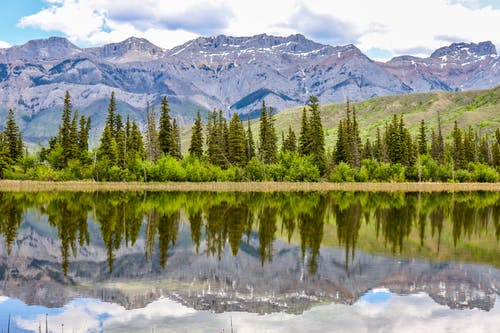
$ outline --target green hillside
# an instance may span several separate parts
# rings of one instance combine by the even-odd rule
[[[496,128],[500,128],[500,85],[498,87],[486,90],[458,92],[440,92],[420,93],[377,97],[359,102],[350,102],[355,106],[361,131],[362,139],[375,136],[377,127],[383,128],[384,124],[395,114],[403,114],[405,123],[415,135],[421,119],[425,119],[429,129],[437,127],[437,114],[440,113],[441,117],[443,132],[446,136],[450,133],[456,120],[460,128],[466,128],[470,126],[484,133],[492,133]],[[335,142],[338,123],[345,115],[345,102],[322,105],[321,110],[326,145],[331,148]],[[275,117],[275,123],[279,138],[282,131],[286,133],[290,124],[297,135],[300,131],[300,123],[303,106],[281,111]],[[186,152],[189,146],[191,131],[188,125],[182,132],[182,150]],[[258,118],[251,121],[255,139],[258,132]]]

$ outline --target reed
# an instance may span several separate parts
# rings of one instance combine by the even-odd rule
[[[500,191],[500,183],[439,183],[435,182],[421,183],[339,183],[319,182],[315,183],[299,182],[202,182],[198,183],[192,182],[175,182],[155,183],[133,182],[105,182],[83,181],[68,181],[62,182],[14,180],[0,180],[0,192],[27,192],[50,191],[81,191],[85,192],[104,191],[159,191],[182,192],[197,191],[220,192],[312,192],[339,191],[359,191],[382,192],[447,192],[470,191]]]

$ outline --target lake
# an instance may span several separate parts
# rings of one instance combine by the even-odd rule
[[[500,192],[457,192],[453,193],[311,192],[239,193],[227,192],[60,192],[0,192],[0,330],[15,332],[74,332],[420,332],[500,332],[500,308],[497,301],[500,291]]]

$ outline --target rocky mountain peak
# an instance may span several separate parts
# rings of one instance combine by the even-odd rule
[[[477,44],[475,43],[467,43],[463,42],[459,43],[453,43],[448,46],[439,48],[431,54],[430,58],[437,58],[446,56],[456,58],[469,58],[473,57],[477,58],[483,56],[495,55],[497,54],[495,46],[491,41],[485,41]]]
[[[32,40],[20,46],[14,46],[8,49],[6,53],[9,58],[27,60],[57,60],[67,58],[81,52],[82,50],[65,38],[61,37],[49,37],[51,38]]]
[[[134,37],[130,37],[121,42],[108,44],[101,47],[85,49],[86,51],[96,56],[108,59],[115,59],[121,62],[148,60],[161,57],[164,55],[164,50],[148,41],[147,39]]]
[[[198,52],[207,53],[213,53],[232,52],[252,49],[264,51],[277,51],[295,53],[301,53],[314,51],[325,47],[326,46],[308,39],[304,36],[300,34],[291,35],[286,37],[261,34],[247,37],[237,37],[222,35],[207,37],[200,37],[170,50],[168,54],[175,55],[182,53],[194,53]]]

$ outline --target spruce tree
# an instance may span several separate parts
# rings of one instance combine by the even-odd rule
[[[71,132],[72,122],[72,105],[70,96],[68,91],[66,91],[64,101],[63,111],[61,119],[62,123],[59,130],[59,142],[62,148],[63,155],[61,163],[63,167],[67,166],[69,160],[75,157],[75,152],[74,145],[77,143],[73,141],[74,137]]]
[[[250,125],[250,121],[251,120],[247,119],[247,125],[246,140],[247,150],[246,148],[247,154],[247,161],[250,161],[255,155],[255,143],[253,139],[253,136]]]
[[[146,110],[147,127],[146,130],[146,155],[147,159],[152,160],[150,161],[156,162],[160,154],[160,150],[158,140],[158,134],[156,126],[156,115],[153,107],[150,108],[149,103],[148,104]]]
[[[266,150],[267,148],[268,122],[267,115],[267,108],[265,104],[265,101],[262,101],[262,105],[261,110],[259,122],[259,151],[260,159],[264,161],[265,157],[267,154]]]
[[[420,125],[418,139],[418,150],[420,155],[422,155],[427,154],[428,150],[427,146],[426,129],[425,121],[426,120],[422,119]]]
[[[176,150],[176,144],[173,142],[174,140],[173,126],[170,115],[170,110],[168,102],[166,96],[164,96],[161,102],[161,111],[160,115],[159,128],[158,139],[160,148],[162,153],[174,155],[176,153],[171,150]]]
[[[237,113],[234,113],[230,122],[229,129],[228,137],[229,145],[228,154],[229,160],[232,165],[238,166],[242,166],[246,164],[247,156],[246,152],[245,135],[244,129],[241,121]]]
[[[111,134],[112,137],[116,138],[116,110],[117,110],[114,91],[111,93],[110,100],[108,106],[108,110],[106,119],[105,126],[109,127]]]
[[[288,131],[288,133],[283,143],[283,151],[295,153],[297,150],[297,143],[296,136],[290,125]]]
[[[86,163],[88,158],[88,146],[89,134],[91,126],[91,120],[90,116],[86,118],[82,115],[80,118],[79,124],[78,141],[78,153],[80,160],[82,163]]]
[[[137,124],[134,120],[131,126],[129,140],[127,145],[127,149],[128,159],[130,161],[133,159],[144,159],[146,154],[145,153],[143,137]]]
[[[306,108],[304,107],[302,112],[301,125],[301,129],[299,135],[298,151],[301,156],[305,156],[310,154],[309,147],[310,149],[310,131]]]
[[[14,162],[10,159],[9,152],[9,151],[7,139],[5,133],[4,133],[0,131],[0,179],[3,179],[5,170],[9,168],[9,166]]]
[[[202,130],[203,132],[201,117],[199,110],[197,113],[197,117],[192,128],[191,142],[190,144],[189,153],[193,156],[201,159],[201,158],[203,154],[203,135]]]
[[[259,136],[260,144],[259,148],[259,152],[260,158],[263,162],[267,164],[271,164],[276,161],[277,147],[277,142],[278,140],[274,124],[273,109],[269,107],[269,111],[268,113],[264,100],[262,106],[260,117]]]
[[[452,134],[453,140],[453,158],[455,169],[464,169],[465,167],[465,153],[462,140],[462,133],[461,131],[458,127],[457,121],[455,121],[454,124],[454,129]]]
[[[9,109],[5,126],[4,137],[6,149],[10,161],[15,162],[22,157],[23,151],[23,145],[19,128],[15,121],[13,109]]]
[[[172,140],[170,142],[170,155],[177,159],[181,159],[182,157],[181,151],[180,130],[178,125],[177,124],[176,118],[174,118],[172,124],[172,129],[171,136]]]
[[[310,125],[310,136],[311,140],[310,151],[314,159],[316,165],[322,174],[325,172],[326,166],[326,159],[325,148],[324,135],[319,107],[318,99],[315,95],[311,95],[308,104],[308,106],[311,112]]]

